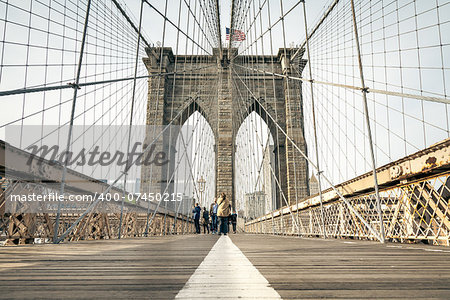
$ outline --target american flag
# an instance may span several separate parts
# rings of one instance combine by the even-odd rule
[[[232,40],[233,41],[242,41],[246,39],[246,36],[244,32],[235,29],[234,31],[233,29]],[[226,26],[226,40],[230,40],[230,28],[227,28]]]

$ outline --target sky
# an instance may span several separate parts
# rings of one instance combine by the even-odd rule
[[[303,18],[301,5],[298,5],[296,9],[291,12],[289,17],[286,18],[286,28],[290,28],[286,33],[286,41],[289,43],[299,44],[304,41]],[[162,42],[162,19],[154,10],[149,7],[145,7],[144,10],[143,26],[145,34],[149,37],[149,42],[153,43]],[[330,0],[315,0],[313,1],[307,1],[308,21],[311,26],[322,14],[325,8],[329,6]],[[222,42],[225,43],[225,28],[230,27],[231,15],[231,0],[219,1]],[[167,16],[176,24],[178,16],[179,0],[167,0],[167,6],[169,7]],[[136,25],[138,24],[139,10],[139,0],[129,0],[123,3],[126,8],[134,17]],[[272,19],[275,20],[280,17],[280,1],[273,0],[271,1],[258,1],[266,7],[269,6],[272,14]],[[172,26],[167,26],[167,45],[175,49],[176,32]],[[280,34],[274,33],[274,47],[279,48],[283,47],[283,42]],[[189,1],[182,0],[182,14],[181,27],[185,28],[186,5]],[[293,0],[283,0],[283,6],[285,12],[299,1]],[[165,5],[165,1],[150,1],[159,11],[164,12]],[[264,15],[263,22],[267,22],[265,13]],[[191,6],[195,6],[194,1],[191,1]],[[267,24],[263,24],[263,28],[265,28]],[[257,0],[255,4],[259,4]]]

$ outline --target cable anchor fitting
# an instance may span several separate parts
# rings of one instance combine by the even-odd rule
[[[80,85],[75,83],[68,83],[67,85],[71,86],[73,89],[81,89]]]

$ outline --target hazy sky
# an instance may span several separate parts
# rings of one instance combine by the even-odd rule
[[[301,43],[304,39],[303,16],[300,4],[286,17],[286,39],[287,43],[293,42],[297,44]],[[162,19],[153,9],[144,4],[144,9],[143,28],[145,33],[149,38],[150,42],[156,43],[158,41],[162,42]],[[309,25],[314,24],[316,20],[320,17],[324,10],[329,4],[331,0],[315,0],[313,1],[306,1],[307,5],[308,19]],[[181,27],[186,29],[186,6],[184,0],[167,0],[168,8],[169,6],[167,17],[177,24],[179,3],[182,2]],[[230,27],[231,13],[231,0],[219,1],[220,11],[222,42],[225,43],[225,27]],[[257,6],[264,4],[265,8],[270,7],[272,23],[280,17],[281,13],[279,0],[265,1],[258,1],[251,2]],[[124,5],[134,16],[137,24],[139,13],[139,0],[128,0]],[[175,48],[176,40],[176,32],[173,26],[168,25],[166,31],[166,45]],[[283,46],[282,37],[279,30],[280,25],[274,28],[274,46],[276,49]],[[285,13],[299,1],[294,0],[283,0],[283,8]],[[166,1],[148,1],[163,13]],[[268,18],[266,9],[263,9],[263,29],[267,27],[267,22]],[[193,10],[195,6],[195,1],[187,1],[185,2],[190,4]],[[254,9],[258,12],[258,6]],[[259,24],[257,24],[258,29],[259,31]]]

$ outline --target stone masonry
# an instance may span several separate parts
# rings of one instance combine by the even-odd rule
[[[214,56],[200,55],[174,55],[171,48],[146,48],[148,57],[143,60],[150,75],[171,72],[178,73],[161,76],[149,77],[148,86],[147,125],[165,125],[182,110],[181,115],[176,124],[181,125],[196,111],[203,115],[211,127],[215,137],[216,169],[216,191],[218,195],[224,191],[235,204],[234,193],[234,167],[235,137],[240,126],[246,117],[254,110],[266,122],[276,143],[274,148],[275,170],[278,183],[284,192],[277,193],[277,207],[286,205],[286,201],[293,204],[309,195],[307,162],[276,127],[274,122],[261,107],[256,99],[266,108],[268,112],[306,154],[306,144],[304,138],[301,86],[300,82],[261,73],[256,79],[254,73],[240,66],[247,66],[280,74],[290,75],[292,71],[288,57],[298,49],[280,49],[277,56],[239,56],[232,58],[232,64],[227,60],[228,54],[226,49],[223,50],[223,61],[219,59],[218,50],[214,48]],[[149,168],[142,168],[141,181],[141,193],[165,185],[167,179],[161,170],[153,173],[152,179],[149,178]],[[237,50],[233,48],[230,58]]]

